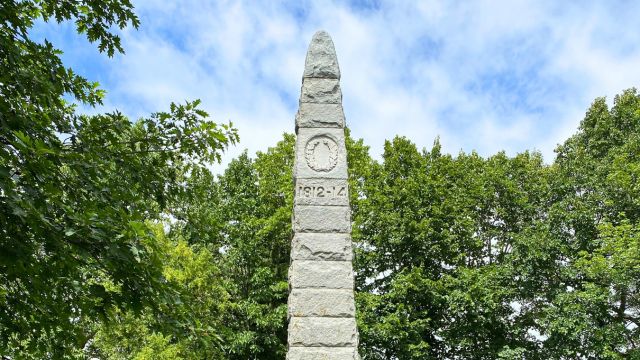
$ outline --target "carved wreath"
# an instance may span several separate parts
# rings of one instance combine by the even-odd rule
[[[338,149],[337,144],[333,140],[326,136],[317,136],[308,141],[305,148],[305,158],[309,167],[315,171],[324,172],[330,171],[337,165],[338,155]],[[315,153],[319,145],[326,146],[329,152],[328,155],[328,160],[321,162],[316,158]]]

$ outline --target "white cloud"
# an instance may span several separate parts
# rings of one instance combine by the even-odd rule
[[[191,1],[169,2],[155,0],[136,3],[142,22],[141,30],[124,32],[124,46],[128,54],[103,67],[109,73],[105,86],[109,93],[108,103],[135,117],[166,108],[170,101],[201,98],[205,109],[218,121],[232,120],[239,128],[242,143],[229,154],[236,155],[245,147],[254,152],[275,144],[283,132],[292,132],[306,48],[313,33],[321,28],[329,31],[335,42],[341,67],[345,112],[354,137],[363,137],[376,157],[380,154],[384,140],[398,134],[407,136],[421,147],[430,147],[439,134],[445,151],[452,152],[477,150],[481,155],[490,155],[504,148],[510,155],[529,149],[541,150],[548,162],[552,160],[554,147],[574,131],[595,96],[612,96],[640,82],[640,26],[634,15],[640,12],[640,3],[570,3],[550,1],[419,2],[415,4],[388,1],[370,10],[326,1],[282,2]]]

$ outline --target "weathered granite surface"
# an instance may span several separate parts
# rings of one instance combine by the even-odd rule
[[[329,232],[346,233],[350,232],[350,208],[347,206],[314,206],[296,205],[294,208],[294,214],[293,228],[295,232]]]
[[[340,72],[336,54],[333,42],[328,33],[324,31],[318,31],[313,37],[310,44],[305,61],[305,67],[303,75],[303,78],[315,78],[340,79]]]
[[[332,289],[353,289],[354,284],[353,279],[352,265],[350,261],[331,261],[321,260],[317,261],[293,260],[289,269],[289,283],[293,289],[317,288]]]
[[[359,359],[357,352],[357,348],[355,347],[290,347],[287,357],[287,360],[354,360]]]
[[[306,103],[301,103],[296,117],[296,127],[315,127],[319,128],[326,127],[344,128],[345,120],[343,109],[340,103],[332,104]]]
[[[288,360],[353,360],[360,359],[357,352],[358,338],[355,316],[353,260],[348,184],[347,161],[344,130],[345,122],[340,84],[340,72],[332,40],[326,32],[320,31],[313,36],[306,58],[301,91],[300,104],[295,121],[297,138],[296,143],[294,173],[294,200],[292,249],[289,276],[290,293],[288,303]]]
[[[352,261],[352,248],[351,237],[345,233],[296,233],[292,241],[291,260],[309,260]]]
[[[324,347],[344,347],[357,345],[357,335],[355,317],[344,318],[324,317],[291,317],[289,324],[289,346]]]
[[[297,317],[353,317],[355,309],[354,304],[354,295],[352,289],[295,289],[290,292],[288,303],[289,315]]]
[[[342,100],[342,95],[339,80],[335,79],[309,78],[304,78],[303,80],[301,92],[300,103],[332,104],[341,104]]]

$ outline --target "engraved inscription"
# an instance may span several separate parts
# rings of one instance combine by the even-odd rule
[[[338,147],[335,141],[327,136],[322,135],[311,138],[305,146],[305,158],[308,166],[312,169],[319,172],[327,172],[332,170],[337,165],[338,155]]]
[[[345,197],[347,194],[346,187],[344,186],[298,186],[296,196],[300,197],[309,198],[339,197]]]
[[[348,199],[349,195],[348,183],[346,179],[336,179],[318,178],[316,179],[308,178],[296,179],[295,186],[292,190],[295,194],[294,201],[296,205],[349,205]]]

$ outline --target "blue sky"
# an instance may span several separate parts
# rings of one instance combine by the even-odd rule
[[[640,2],[636,1],[415,1],[361,1],[344,2],[322,1],[149,1],[133,1],[142,24],[138,30],[127,29],[121,33],[126,54],[107,59],[83,38],[74,34],[73,24],[40,24],[32,33],[39,38],[45,37],[64,51],[63,61],[91,80],[99,81],[108,94],[103,108],[82,110],[97,113],[117,109],[135,119],[168,108],[169,103],[199,98],[214,120],[221,122],[232,121],[240,130],[241,144],[227,152],[226,161],[246,148],[252,153],[274,145],[284,132],[293,132],[306,49],[315,30],[326,29],[334,39],[342,74],[343,106],[353,137],[364,138],[375,158],[380,156],[385,139],[404,134],[420,147],[430,148],[437,135],[447,153],[475,150],[485,157],[504,149],[510,156],[525,150],[539,150],[550,163],[555,146],[575,132],[588,107],[595,97],[606,96],[609,102],[624,89],[640,85]]]

